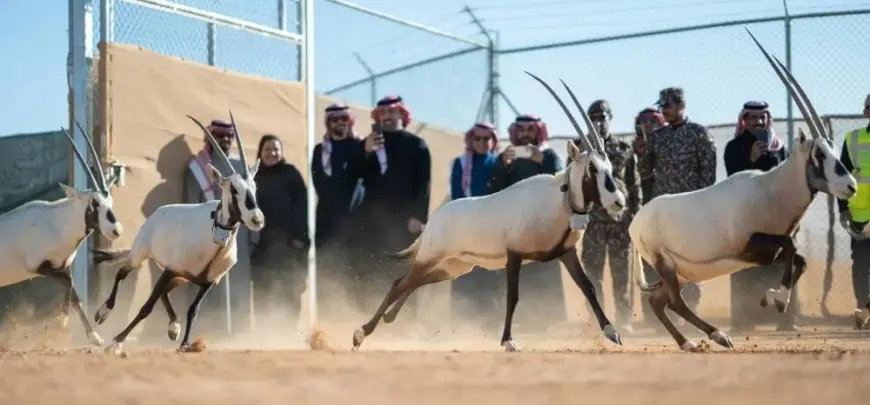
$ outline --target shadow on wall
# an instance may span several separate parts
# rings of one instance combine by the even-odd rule
[[[183,133],[174,137],[159,150],[156,162],[149,157],[148,162],[154,162],[154,167],[162,180],[148,192],[142,201],[140,209],[143,218],[149,217],[155,210],[164,205],[184,202],[183,197],[184,180],[186,173],[186,163],[194,156]],[[119,296],[115,312],[122,314],[135,314],[140,308],[142,301],[132,299],[137,291],[137,285],[140,289],[147,287],[149,295],[151,286],[162,270],[155,261],[149,260],[141,269],[132,273],[119,288]],[[141,331],[141,336],[151,337],[158,333],[160,337],[165,337],[165,326],[163,322],[151,322],[143,321],[143,327],[136,329]],[[105,330],[119,331],[126,327],[130,317],[116,316],[109,318],[104,326]],[[186,300],[181,299],[181,294],[174,294],[173,305],[186,311]],[[106,279],[112,280],[114,276],[114,271],[109,274],[105,274]],[[112,248],[130,247],[131,244],[123,244]],[[135,234],[139,229],[131,229],[127,231]],[[99,297],[100,302],[107,297]],[[130,235],[131,240],[136,236]]]

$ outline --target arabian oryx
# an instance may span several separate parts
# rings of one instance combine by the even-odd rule
[[[644,261],[652,266],[661,277],[662,281],[648,286],[642,272],[638,272],[642,292],[649,294],[648,302],[655,314],[683,350],[694,351],[697,346],[678,331],[665,313],[666,306],[705,333],[710,339],[727,348],[734,347],[729,337],[691,311],[679,293],[688,282],[701,282],[758,265],[767,265],[775,262],[785,266],[780,289],[768,289],[762,301],[763,307],[775,302],[778,312],[783,313],[789,302],[790,292],[806,268],[806,259],[796,252],[795,231],[817,191],[847,199],[856,193],[856,180],[840,162],[834,145],[812,104],[797,81],[781,62],[770,55],[747,28],[750,35],[786,88],[800,110],[813,139],[808,139],[801,130],[791,155],[785,162],[767,172],[753,170],[737,173],[714,185],[695,191],[657,197],[641,208],[634,218],[629,230],[632,241]]]
[[[353,345],[356,350],[366,337],[372,333],[382,317],[387,324],[393,321],[404,303],[415,290],[424,285],[455,279],[469,272],[476,265],[490,269],[506,268],[507,300],[505,321],[501,344],[508,351],[519,351],[511,333],[512,318],[518,301],[518,287],[521,264],[533,261],[547,262],[559,258],[589,302],[601,328],[607,338],[621,346],[620,336],[606,316],[597,300],[594,287],[583,270],[576,251],[581,231],[571,228],[572,215],[585,215],[590,204],[597,204],[607,209],[610,215],[617,217],[624,211],[625,197],[615,184],[609,159],[603,149],[601,140],[589,118],[569,87],[562,82],[587,124],[589,136],[585,135],[569,110],[549,85],[536,76],[526,72],[544,86],[556,100],[573,125],[583,147],[582,152],[573,141],[566,144],[570,159],[566,169],[554,175],[540,174],[521,181],[499,192],[487,196],[463,198],[447,202],[435,211],[421,234],[410,247],[396,254],[400,258],[415,256],[410,271],[395,281],[374,316],[353,334]]]
[[[63,325],[67,324],[70,305],[74,305],[85,328],[88,337],[94,345],[103,346],[103,340],[93,328],[86,315],[72,281],[70,267],[82,242],[96,229],[108,240],[114,240],[122,234],[122,227],[115,217],[112,207],[113,202],[100,160],[86,131],[76,122],[79,129],[84,135],[94,159],[98,176],[95,177],[85,157],[78,149],[69,132],[62,128],[64,134],[71,144],[76,157],[87,169],[88,179],[95,190],[81,191],[64,184],[59,184],[67,196],[55,201],[30,201],[0,216],[0,256],[4,259],[0,265],[0,285],[5,286],[15,284],[39,276],[46,276],[57,280],[67,287],[66,296],[62,305]]]
[[[148,259],[154,259],[163,269],[149,297],[131,323],[114,338],[107,350],[119,354],[126,338],[136,325],[149,315],[160,299],[170,319],[168,333],[170,340],[177,340],[180,330],[178,319],[169,299],[169,293],[177,286],[190,281],[200,287],[188,310],[185,332],[178,350],[182,352],[194,350],[189,341],[191,329],[199,310],[200,303],[209,291],[220,282],[237,260],[236,234],[240,224],[253,231],[260,231],[265,224],[264,216],[256,201],[256,186],[254,180],[259,163],[259,158],[253,166],[248,166],[240,135],[230,112],[230,116],[244,172],[236,172],[212,135],[198,120],[188,115],[202,130],[213,147],[220,164],[231,172],[225,174],[213,166],[208,164],[209,173],[220,183],[221,199],[197,204],[171,204],[162,206],[152,213],[138,231],[131,248],[112,251],[94,250],[94,262],[109,262],[112,266],[120,264],[110,295],[95,316],[97,323],[104,323],[114,306],[119,285],[130,273]]]

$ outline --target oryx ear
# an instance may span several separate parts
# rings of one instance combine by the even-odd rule
[[[59,183],[59,184],[63,190],[67,198],[81,198],[85,196],[85,194],[79,191],[72,187],[62,183]]]
[[[567,153],[569,158],[575,162],[579,161],[581,155],[581,151],[573,141],[569,141],[566,143]]]

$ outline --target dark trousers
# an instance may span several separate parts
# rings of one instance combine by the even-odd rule
[[[476,266],[471,272],[460,277],[452,282],[451,297],[451,322],[455,328],[464,325],[479,327],[486,333],[498,333],[503,322],[505,312],[506,290],[505,271],[501,269],[497,270],[489,270]]]
[[[791,290],[790,302],[785,313],[781,314],[770,308],[764,308],[760,306],[760,301],[768,288],[780,288],[783,266],[776,264],[766,266],[759,266],[749,268],[730,274],[731,321],[732,329],[747,328],[758,324],[775,322],[780,327],[789,327],[794,325],[796,317],[800,310],[799,296],[797,286]]]
[[[853,290],[856,301],[856,308],[864,308],[870,299],[870,239],[858,240],[852,239],[850,245],[851,249],[852,269],[852,278]]]
[[[280,331],[295,330],[299,319],[301,304],[301,295],[306,286],[307,267],[301,252],[292,248],[285,238],[277,237],[268,241],[262,239],[252,258],[252,274],[254,317],[257,331],[272,328]]]
[[[561,277],[561,268],[559,260],[554,260],[546,263],[536,262],[529,263],[522,266],[519,277],[519,301],[514,316],[515,324],[519,327],[513,330],[523,333],[530,333],[541,332],[549,327],[566,320],[565,300]]]
[[[630,287],[631,277],[630,257],[633,252],[627,229],[627,224],[611,222],[602,222],[594,221],[589,223],[583,235],[581,259],[584,267],[595,286],[598,301],[603,305],[604,301],[604,290],[603,283],[605,260],[609,258],[609,262],[611,273],[614,303],[617,323],[630,323],[632,319],[631,291]]]

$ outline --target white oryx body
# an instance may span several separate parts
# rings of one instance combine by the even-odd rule
[[[240,157],[244,169],[244,173],[237,173],[208,129],[197,120],[189,116],[202,130],[215,151],[215,155],[231,173],[223,174],[211,164],[207,165],[211,177],[217,179],[221,189],[221,201],[214,200],[196,204],[171,204],[160,207],[151,214],[139,230],[130,248],[111,251],[94,251],[94,261],[120,265],[111,293],[96,315],[97,322],[102,323],[107,319],[114,306],[119,285],[131,271],[139,268],[147,259],[154,259],[164,270],[153,288],[151,295],[133,321],[113,339],[114,343],[107,350],[120,354],[125,338],[139,322],[149,315],[157,300],[162,300],[170,319],[168,332],[170,339],[177,340],[181,327],[169,300],[168,293],[178,285],[187,282],[197,285],[200,289],[188,312],[188,320],[179,351],[194,350],[189,341],[190,331],[201,301],[209,290],[219,283],[237,261],[236,235],[240,226],[244,226],[253,231],[260,231],[265,224],[264,214],[257,206],[255,177],[259,163],[258,158],[252,167],[248,166],[240,135],[230,114]]]
[[[821,192],[847,200],[856,192],[857,182],[839,160],[839,153],[802,88],[783,64],[769,55],[753,35],[749,33],[799,108],[813,137],[809,140],[801,129],[788,160],[767,172],[753,170],[737,173],[718,183],[700,190],[656,197],[640,208],[629,227],[630,238],[642,259],[660,275],[662,281],[648,286],[642,272],[638,272],[642,292],[649,293],[648,301],[654,313],[683,350],[695,351],[698,346],[686,339],[668,318],[664,309],[668,308],[705,333],[710,339],[727,348],[733,347],[730,337],[697,316],[680,295],[681,288],[690,282],[701,282],[758,265],[781,264],[785,269],[779,289],[768,289],[761,302],[764,307],[774,303],[781,314],[789,303],[791,290],[806,268],[806,259],[798,253],[794,235],[816,193]]]
[[[799,145],[784,163],[766,172],[750,170],[737,173],[722,181],[706,188],[690,192],[659,196],[642,206],[633,219],[629,229],[632,241],[642,258],[651,263],[655,253],[661,253],[672,263],[682,284],[690,282],[702,282],[758,265],[741,259],[736,256],[743,251],[751,235],[757,232],[785,235],[790,234],[803,217],[812,200],[809,188],[806,183],[806,162],[813,139],[806,145]]]
[[[541,174],[522,180],[499,192],[484,196],[463,198],[450,201],[439,208],[431,215],[424,231],[411,248],[416,250],[415,261],[424,263],[439,260],[437,267],[447,271],[453,280],[469,272],[475,264],[490,270],[504,267],[508,251],[521,252],[547,252],[559,244],[571,219],[572,211],[565,203],[564,194],[560,189],[565,182],[566,171],[555,175]],[[575,246],[580,237],[580,231],[573,231],[561,245],[566,249]],[[577,164],[581,179],[585,173],[582,164]]]
[[[212,230],[214,220],[211,216],[221,202],[214,200],[197,204],[173,204],[161,206],[153,212],[139,230],[129,252],[129,260],[132,267],[137,268],[146,260],[153,259],[163,268],[168,269],[192,279],[200,279],[219,282],[222,278],[237,261],[236,237],[230,237],[225,245],[214,244],[214,234]],[[228,218],[228,214],[223,211],[223,218]]]
[[[13,285],[38,276],[44,276],[56,279],[66,287],[66,298],[63,303],[63,325],[67,324],[69,305],[74,305],[85,327],[89,339],[96,345],[101,346],[103,339],[94,331],[85,314],[73,285],[70,267],[82,242],[95,230],[111,241],[121,235],[122,227],[112,212],[112,198],[101,166],[90,138],[76,121],[86,139],[90,150],[96,160],[99,177],[95,177],[84,157],[76,146],[70,134],[65,129],[61,129],[72,145],[78,161],[84,165],[93,190],[81,191],[60,183],[66,197],[53,201],[30,201],[0,216],[0,271],[0,286]]]
[[[22,205],[0,216],[0,255],[3,259],[0,263],[0,286],[12,285],[39,276],[37,269],[46,261],[56,268],[68,268],[74,260],[79,247],[89,233],[85,223],[85,213],[90,201],[69,196],[54,201],[32,201]]]
[[[573,116],[555,92],[542,80],[530,74],[548,90],[566,114],[577,132],[583,151],[572,142],[567,142],[567,152],[570,159],[564,170],[555,175],[541,174],[523,180],[491,195],[453,200],[439,207],[430,217],[422,233],[409,248],[397,253],[397,257],[414,257],[411,270],[395,282],[373,317],[353,334],[354,349],[359,347],[366,336],[370,335],[381,319],[388,323],[393,321],[404,303],[416,289],[424,285],[455,279],[469,272],[475,264],[488,269],[505,268],[508,287],[506,321],[501,344],[509,351],[519,350],[511,337],[512,318],[518,299],[519,271],[523,262],[561,260],[590,303],[605,337],[621,345],[619,335],[604,314],[596,298],[594,287],[585,274],[575,251],[582,231],[571,229],[572,214],[584,215],[590,204],[598,204],[616,218],[625,208],[625,196],[617,187],[612,175],[612,167],[592,122],[568,86],[563,84],[583,117],[594,143],[583,133]]]

